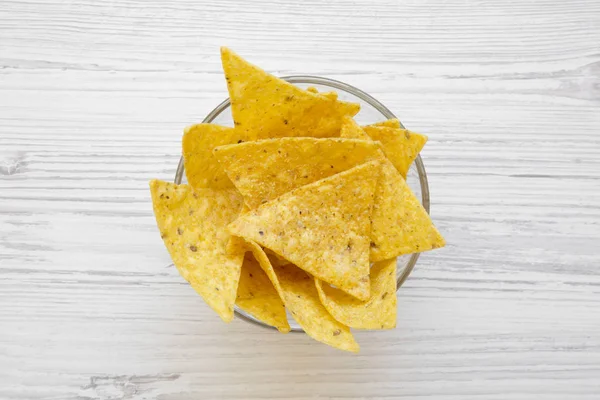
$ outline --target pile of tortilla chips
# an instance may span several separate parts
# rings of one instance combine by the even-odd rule
[[[304,90],[271,75],[244,60],[226,47],[221,52],[234,122],[234,127],[200,124],[186,128],[183,138],[183,154],[188,184],[180,185],[154,180],[150,184],[155,215],[162,238],[179,272],[226,323],[234,318],[234,305],[283,333],[290,332],[288,314],[313,338],[336,348],[356,352],[359,348],[350,329],[389,329],[396,326],[396,256],[444,247],[444,240],[405,181],[408,170],[427,140],[425,136],[403,129],[396,119],[361,127],[352,119],[360,110],[359,105],[338,100],[336,93],[319,93],[314,89]]]

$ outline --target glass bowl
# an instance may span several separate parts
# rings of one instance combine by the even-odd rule
[[[352,86],[342,82],[326,78],[314,76],[289,76],[281,78],[287,81],[305,89],[311,86],[316,88],[319,92],[336,91],[341,100],[358,103],[361,105],[361,111],[354,117],[361,126],[393,118],[397,118],[390,110],[377,100],[368,94]],[[421,201],[425,209],[429,212],[430,203],[428,183],[424,165],[419,155],[411,166],[407,175],[407,182],[415,194]],[[230,100],[226,99],[214,109],[204,118],[203,123],[213,123],[225,126],[233,126],[233,120],[230,112],[225,112],[230,106]],[[419,257],[419,253],[401,256],[397,258],[397,290],[410,275]],[[235,312],[238,316],[247,321],[264,327],[273,328],[256,319],[236,306]],[[175,179],[175,184],[185,183],[184,162],[182,156],[177,169]],[[292,330],[296,332],[304,331],[288,316]]]

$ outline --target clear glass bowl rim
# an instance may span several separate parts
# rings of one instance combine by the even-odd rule
[[[305,75],[294,75],[292,76],[285,76],[280,78],[292,83],[322,85],[347,92],[361,99],[373,107],[388,119],[398,119],[389,109],[376,99],[365,92],[353,86],[340,81],[317,76]],[[430,196],[427,177],[424,165],[419,154],[414,162],[418,173],[422,197],[422,204],[428,213],[430,212]],[[397,279],[397,290],[401,287],[411,273],[415,266],[419,257],[419,253],[414,253],[399,277]],[[230,100],[227,98],[211,111],[204,119],[201,123],[210,123],[225,110],[230,107]],[[267,328],[276,329],[273,327],[265,324],[257,320],[236,308],[236,315],[250,323]],[[184,171],[184,161],[182,156],[178,165],[174,181],[177,185],[182,182]],[[303,329],[292,329],[292,332],[303,332]],[[400,123],[401,127],[405,128],[401,121]]]

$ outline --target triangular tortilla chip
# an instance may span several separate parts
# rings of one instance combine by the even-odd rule
[[[361,109],[358,104],[343,102],[330,97],[303,90],[283,80],[279,79],[257,67],[249,63],[227,48],[221,48],[221,58],[229,92],[234,123],[237,130],[251,134],[256,134],[258,138],[267,138],[293,136],[329,137],[338,136],[343,116],[348,115],[353,116]]]
[[[372,215],[370,262],[389,259],[404,254],[416,253],[445,246],[445,241],[433,224],[428,214],[401,175],[380,150],[378,155],[381,165],[381,175],[376,189]],[[347,120],[341,130],[343,137],[362,137],[363,134],[353,121]]]
[[[442,247],[445,245],[445,241],[434,225],[429,215],[404,179],[387,159],[382,162],[381,175],[381,183],[376,193],[372,216],[371,245],[371,262],[378,261],[404,254],[418,253]]]
[[[399,120],[394,118],[395,119],[390,119],[372,124],[366,126],[371,127],[383,127],[398,128],[402,128],[402,127]]]
[[[416,158],[427,141],[427,137],[407,130],[387,127],[388,126],[365,126],[363,130],[373,139],[382,143],[384,152],[386,156],[392,163],[404,178],[405,178],[412,163]]]
[[[290,330],[283,301],[269,278],[251,253],[247,253],[246,257],[242,265],[236,301],[237,306],[268,325],[276,327],[281,333],[288,333]]]
[[[340,290],[318,280],[315,281],[320,300],[330,314],[338,321],[352,328],[363,329],[390,329],[396,327],[397,311],[396,282],[396,258],[375,263],[371,269],[371,297],[366,302],[360,301]]]
[[[184,167],[188,183],[195,188],[211,188],[216,189],[233,188],[233,185],[214,156],[212,152],[215,147],[247,140],[247,137],[231,128],[212,124],[208,124],[202,123],[185,128],[182,142],[184,162]]]
[[[226,248],[230,236],[225,227],[237,217],[242,206],[242,199],[236,189],[219,190],[207,189],[193,189],[188,185],[180,185],[152,179],[150,186],[155,216],[161,235],[175,265],[180,273],[226,323],[233,319],[234,306],[244,253],[226,254]]]
[[[215,147],[214,154],[237,189],[241,192],[248,207],[252,209],[293,189],[319,180],[349,169],[359,164],[376,159],[380,146],[368,137],[368,141],[351,139],[331,138],[279,138]]]
[[[360,299],[365,300],[369,299],[369,268],[370,218],[375,188],[379,175],[380,163],[373,161],[291,191],[241,216],[229,226],[230,233],[248,240],[255,241],[275,252],[304,270]]]
[[[301,327],[308,335],[316,340],[345,351],[358,352],[360,347],[356,342],[348,327],[335,320],[327,311],[321,303],[312,278],[302,270],[291,264],[274,268],[260,246],[254,242],[248,241],[253,253],[279,293],[286,307]]]
[[[340,137],[345,138],[350,138],[364,140],[369,140],[367,141],[373,140],[367,134],[362,127],[360,127],[352,117],[345,117],[342,124],[341,128]]]

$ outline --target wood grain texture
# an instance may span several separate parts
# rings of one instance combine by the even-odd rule
[[[0,399],[9,399],[355,399],[598,399],[600,395],[600,21],[599,0],[473,1],[305,1],[121,1],[3,0],[0,4]],[[177,275],[154,227],[147,183],[150,178],[172,179],[178,163],[182,127],[199,120],[227,95],[217,52],[225,44],[276,74],[315,74],[340,79],[370,92],[400,116],[406,126],[431,138],[422,154],[430,179],[433,217],[449,242],[445,249],[421,256],[414,272],[399,293],[399,327],[394,331],[357,334],[363,350],[359,355],[342,354],[296,334],[282,335],[237,321],[225,326]]]

